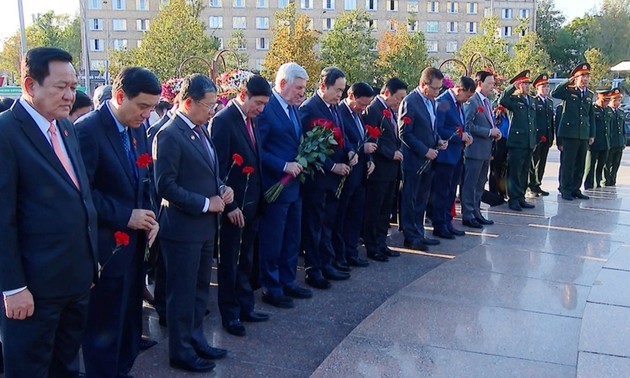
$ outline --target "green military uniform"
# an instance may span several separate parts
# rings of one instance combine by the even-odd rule
[[[618,108],[611,111],[613,112],[611,124],[610,143],[610,148],[606,165],[604,169],[605,185],[608,186],[612,186],[616,185],[617,172],[618,172],[620,166],[624,148],[626,144],[625,129],[625,112]]]
[[[532,192],[539,193],[543,193],[540,187],[545,170],[548,154],[550,147],[553,143],[555,133],[554,128],[554,107],[551,98],[545,98],[540,95],[534,96],[536,135],[537,143],[532,154],[532,161],[529,172],[529,181],[528,186]],[[534,80],[534,86],[547,82],[548,78],[547,74],[542,74]]]
[[[529,82],[529,71],[524,71],[510,81],[510,85],[505,89],[498,102],[507,109],[510,122],[510,127],[506,145],[508,152],[508,191],[510,208],[517,210],[521,207],[532,207],[525,202],[525,191],[527,186],[528,174],[532,158],[532,152],[536,144],[535,108],[533,96],[515,94],[516,89],[515,84],[521,82]]]
[[[593,106],[594,93],[587,89],[582,90],[575,86],[571,86],[568,79],[558,85],[553,91],[551,95],[556,98],[563,100],[563,109],[561,117],[558,123],[557,139],[563,150],[560,169],[562,198],[569,200],[581,197],[585,199],[589,197],[581,195],[580,188],[585,166],[585,161],[589,138],[595,138],[595,128]],[[590,71],[590,66],[586,63],[579,65],[572,73],[573,77]]]
[[[595,136],[594,143],[589,146],[586,158],[584,181],[584,189],[590,189],[595,187],[599,188],[601,184],[604,167],[607,161],[608,151],[610,147],[610,129],[613,112],[609,106],[605,105],[603,107],[596,104],[593,107],[595,123]],[[609,91],[598,91],[598,95],[603,95]]]

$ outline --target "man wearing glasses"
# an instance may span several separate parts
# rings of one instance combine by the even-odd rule
[[[403,99],[398,116],[398,124],[404,159],[402,163],[403,175],[401,206],[401,224],[404,237],[404,247],[419,250],[426,250],[426,245],[439,245],[439,240],[426,238],[424,230],[424,217],[430,194],[433,173],[431,164],[438,154],[438,149],[446,148],[448,141],[441,140],[435,128],[436,113],[435,100],[441,89],[444,76],[440,70],[432,67],[423,70],[418,87]]]

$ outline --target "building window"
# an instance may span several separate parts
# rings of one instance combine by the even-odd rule
[[[314,26],[314,22],[313,18],[309,17],[308,20],[307,29],[309,30],[313,30]]]
[[[105,65],[105,61],[103,60],[98,60],[90,59],[90,69],[94,71],[100,71],[104,69]]]
[[[102,0],[89,0],[88,7],[90,9],[101,9],[102,7]]]
[[[256,3],[257,8],[267,8],[269,7],[269,3],[268,0],[257,0]]]
[[[458,2],[452,1],[448,1],[447,4],[447,13],[458,13]]]
[[[377,0],[366,0],[366,10],[371,11],[377,11],[378,9]]]
[[[387,31],[394,32],[396,31],[396,24],[394,20],[387,20],[386,25],[386,27]]]
[[[313,1],[311,0],[301,0],[301,9],[313,9]]]
[[[267,17],[257,17],[256,20],[256,28],[259,29],[269,29],[269,18]]]
[[[255,64],[256,70],[260,71],[264,69],[264,58],[258,58],[255,60]]]
[[[436,21],[428,21],[427,24],[427,30],[426,28],[427,33],[437,33],[439,30],[439,23]]]
[[[113,31],[126,31],[127,29],[126,24],[126,20],[124,19],[113,19],[112,21]]]
[[[478,6],[477,2],[468,2],[467,5],[467,13],[470,14],[477,14],[478,10]]]
[[[224,49],[224,39],[221,37],[215,37],[217,42],[218,42],[219,50]]]
[[[371,20],[373,19],[369,20],[368,19],[367,24],[368,28],[371,28],[373,32],[378,30],[377,25],[377,20]]]
[[[126,50],[127,48],[127,43],[128,43],[126,39],[114,39],[113,42],[113,49],[116,50]]]
[[[267,38],[263,37],[260,37],[256,39],[256,49],[259,50],[268,50],[269,48],[269,46]]]
[[[523,37],[528,33],[528,28],[522,28],[520,31],[520,36]]]
[[[427,12],[430,13],[438,13],[439,11],[439,1],[428,1],[427,4]]]
[[[149,0],[137,0],[136,3],[136,9],[138,10],[145,11],[149,10]]]
[[[233,29],[246,29],[246,17],[244,16],[237,16],[233,17]]]
[[[149,26],[150,20],[148,19],[137,19],[137,30],[140,31],[147,31],[149,30]]]
[[[289,0],[278,0],[278,8],[282,9],[287,7],[289,3]]]
[[[387,0],[387,10],[390,11],[398,11],[398,0]]]
[[[356,0],[344,0],[344,10],[355,10],[357,6]]]
[[[331,18],[324,18],[322,21],[322,29],[325,30],[332,30],[334,27],[335,20]]]
[[[324,0],[322,1],[323,7],[323,9],[328,10],[333,10],[335,9],[335,5],[334,0]]]
[[[245,40],[241,40],[237,42],[239,43],[236,47],[237,50],[242,51],[247,49],[247,44]]]
[[[512,19],[513,17],[513,13],[511,8],[505,8],[503,9],[502,10],[502,19]]]
[[[437,52],[438,50],[438,42],[436,41],[427,41],[426,43],[428,52]]]
[[[104,51],[104,44],[102,39],[91,39],[90,42],[90,50],[93,51]]]
[[[419,10],[419,5],[418,0],[408,0],[407,3],[407,10],[408,12],[417,13]]]
[[[114,0],[113,3],[113,10],[125,10],[126,8],[125,4],[125,0]]]
[[[446,52],[452,53],[457,51],[458,46],[458,42],[456,41],[448,41],[446,45]]]
[[[455,21],[451,21],[447,23],[447,32],[450,33],[457,33],[458,31],[458,23]]]
[[[477,32],[477,22],[467,22],[466,25],[466,32],[470,34],[476,34]]]
[[[418,30],[418,26],[419,22],[416,20],[409,20],[407,26],[407,31],[410,32],[417,32]]]
[[[210,16],[209,19],[209,28],[214,29],[219,29],[223,28],[223,17],[221,16]]]
[[[233,0],[233,7],[236,8],[244,8],[245,6],[245,0]]]
[[[507,26],[503,27],[503,36],[506,37],[511,37],[512,35],[512,27],[510,26]]]
[[[90,26],[90,30],[96,31],[101,30],[103,30],[103,19],[90,19],[89,26]]]
[[[520,12],[520,17],[521,19],[525,19],[529,18],[530,10],[528,9],[521,9]]]
[[[209,0],[209,7],[218,8],[218,7],[222,7],[222,0]]]

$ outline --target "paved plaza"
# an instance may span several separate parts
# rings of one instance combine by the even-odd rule
[[[312,299],[298,300],[294,309],[279,309],[263,304],[257,291],[257,309],[269,313],[272,319],[264,323],[246,323],[247,337],[235,337],[222,330],[216,302],[216,285],[212,292],[210,314],[206,320],[207,337],[212,345],[229,349],[228,358],[218,361],[214,372],[205,375],[181,372],[168,367],[168,339],[153,310],[146,308],[145,332],[159,344],[140,355],[132,372],[137,377],[215,376],[220,377],[527,377],[602,377],[628,376],[630,370],[630,273],[630,154],[627,149],[617,186],[587,191],[592,200],[567,202],[559,198],[557,189],[558,151],[551,151],[543,188],[552,195],[534,199],[535,209],[518,213],[509,210],[506,205],[487,209],[487,216],[496,224],[454,240],[445,240],[425,254],[401,248],[402,236],[392,227],[392,245],[403,254],[386,263],[372,262],[368,268],[354,268],[351,280],[335,283],[330,290],[316,292]]]

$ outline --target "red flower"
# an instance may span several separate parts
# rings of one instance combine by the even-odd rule
[[[148,153],[144,153],[140,155],[139,155],[136,161],[136,165],[140,168],[145,169],[149,167],[153,162],[152,158]]]
[[[496,110],[501,113],[505,113],[506,111],[505,107],[501,105],[498,105]]]
[[[547,141],[547,140],[546,136],[542,135],[544,136],[541,136],[540,141],[542,143],[546,143]]]
[[[232,156],[233,163],[239,166],[241,166],[243,163],[243,158],[240,154],[236,153],[235,152]]]
[[[249,175],[253,173],[254,173],[255,169],[251,166],[245,166],[242,170],[243,174]]]
[[[463,135],[463,128],[461,126],[457,126],[456,128],[456,132],[459,137],[461,138]]]
[[[334,128],[333,126],[333,134],[334,138],[338,145],[338,147],[343,148],[344,146],[344,139],[342,131],[340,128],[335,126]]]
[[[311,123],[311,128],[317,127],[321,127],[325,128],[330,129],[332,130],[335,126],[333,122],[327,119],[319,118],[318,119],[314,119]]]
[[[370,138],[375,138],[373,139],[379,138],[381,134],[381,130],[379,128],[368,125],[366,125],[367,134],[368,134]]]
[[[484,108],[482,106],[478,106],[477,109],[478,113],[482,113],[484,112]]]
[[[388,109],[383,109],[383,117],[390,118],[391,118],[392,114],[390,110]]]
[[[412,123],[412,121],[410,117],[406,116],[402,118],[403,123],[407,125]]]
[[[129,236],[127,233],[120,231],[116,231],[114,234],[115,241],[116,243],[116,247],[123,246],[127,246],[129,243]]]

